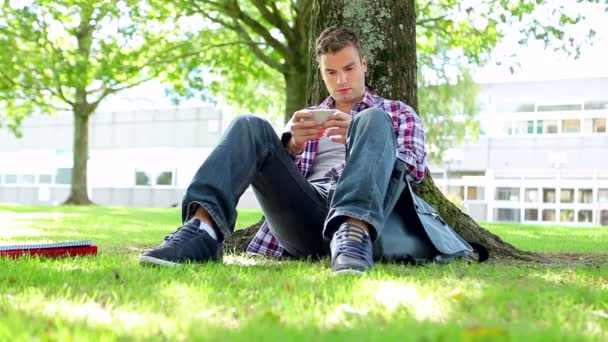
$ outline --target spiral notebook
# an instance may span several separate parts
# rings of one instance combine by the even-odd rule
[[[85,240],[83,241],[72,241],[52,243],[30,243],[10,245],[0,245],[0,257],[17,257],[25,255],[34,255],[48,257],[60,257],[84,255],[97,255],[97,247],[91,240]]]

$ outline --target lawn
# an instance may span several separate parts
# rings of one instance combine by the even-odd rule
[[[138,209],[111,207],[41,207],[0,205],[0,244],[28,241],[94,240],[100,247],[97,257],[58,259],[0,259],[0,341],[39,340],[262,340],[440,340],[444,341],[523,340],[555,341],[560,340],[608,340],[608,262],[550,265],[497,262],[469,265],[463,262],[422,267],[381,265],[362,277],[333,277],[329,269],[329,261],[279,261],[235,255],[226,256],[223,264],[187,265],[180,268],[144,268],[139,266],[138,257],[142,249],[157,245],[165,234],[172,232],[180,223],[177,209]],[[607,253],[608,228],[581,228],[488,224],[489,229],[518,247],[541,252]],[[259,220],[259,211],[241,211],[237,225],[243,227]]]

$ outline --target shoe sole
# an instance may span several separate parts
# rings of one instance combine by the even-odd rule
[[[182,264],[174,262],[156,258],[149,256],[141,256],[140,259],[140,264],[146,266],[169,266],[173,267],[182,266]]]
[[[364,271],[353,269],[343,269],[339,270],[333,271],[333,274],[338,276],[347,275],[361,275],[365,273]]]

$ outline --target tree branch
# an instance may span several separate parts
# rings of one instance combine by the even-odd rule
[[[210,5],[220,12],[231,17],[235,20],[237,19],[241,21],[265,41],[278,53],[288,60],[292,59],[290,50],[283,44],[274,38],[266,28],[257,21],[242,11],[236,0],[232,0],[220,3],[208,0],[198,0],[202,3],[205,3]]]
[[[416,25],[419,26],[426,26],[423,24],[426,24],[430,22],[435,22],[446,18],[448,16],[446,15],[443,15],[435,17],[419,20],[417,20]]]
[[[94,101],[90,104],[95,108],[96,108],[102,100],[106,97],[111,94],[114,94],[126,89],[131,88],[151,80],[154,79],[154,76],[150,76],[131,83],[128,83],[122,86],[114,88],[109,87],[105,88],[101,95]]]
[[[276,60],[269,56],[261,49],[256,45],[251,45],[250,47],[252,52],[263,62],[272,68],[277,70],[282,73],[284,73],[285,69],[283,65]],[[237,33],[242,37],[251,43],[255,43],[251,37],[243,27],[235,20],[235,22],[237,29]]]
[[[270,24],[279,29],[279,30],[285,37],[289,41],[295,41],[295,37],[292,29],[281,15],[274,1],[269,1],[271,8],[270,12],[266,6],[266,1],[262,0],[252,0],[254,5],[262,15]]]
[[[213,17],[206,12],[200,12],[200,14],[213,22],[220,24],[224,27],[234,31],[242,38],[246,40],[246,44],[250,45],[251,51],[263,62],[270,67],[283,73],[284,71],[284,66],[274,59],[266,54],[263,50],[258,47],[258,45],[269,45],[255,42],[243,27],[239,24],[237,20],[234,20],[234,25],[227,22],[221,19]],[[201,8],[195,5],[199,11]]]

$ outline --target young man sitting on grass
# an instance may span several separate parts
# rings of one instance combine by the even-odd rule
[[[356,33],[348,28],[332,27],[323,31],[316,41],[315,50],[320,72],[330,96],[317,106],[295,112],[281,137],[277,136],[268,122],[256,116],[244,115],[233,121],[217,146],[196,173],[186,192],[182,206],[182,225],[158,247],[142,254],[141,264],[177,265],[187,262],[203,262],[222,259],[222,241],[233,232],[236,219],[236,203],[250,184],[267,220],[248,247],[248,253],[301,258],[331,256],[333,273],[359,273],[373,268],[372,243],[381,235],[385,219],[384,203],[395,203],[389,199],[399,195],[388,182],[398,160],[406,164],[408,180],[416,182],[423,180],[427,163],[424,128],[417,114],[403,102],[385,99],[372,93],[364,84],[368,63]],[[334,112],[324,121],[311,121],[311,109],[330,109]]]

